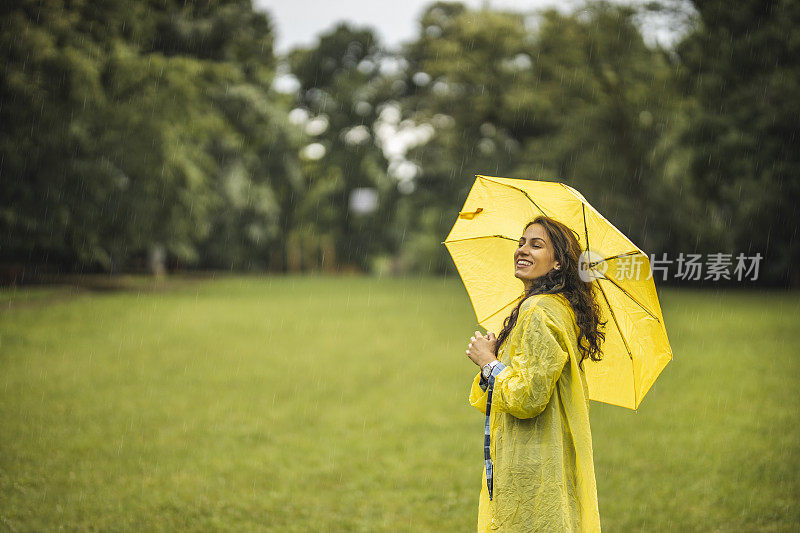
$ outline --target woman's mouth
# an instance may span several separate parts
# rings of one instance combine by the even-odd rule
[[[534,264],[530,261],[523,259],[518,259],[516,262],[516,267],[519,268],[526,268],[533,265]]]

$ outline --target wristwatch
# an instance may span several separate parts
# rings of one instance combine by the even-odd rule
[[[483,378],[487,380],[488,380],[491,374],[493,369],[500,362],[497,360],[493,360],[482,367],[481,373]]]

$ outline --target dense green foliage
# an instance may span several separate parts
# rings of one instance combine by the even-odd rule
[[[480,485],[483,419],[466,401],[476,368],[463,354],[475,318],[459,281],[451,278],[279,277],[240,277],[119,293],[59,295],[31,290],[1,290],[2,354],[0,365],[0,527],[13,531],[53,530],[462,532],[474,529]],[[717,292],[668,289],[661,292],[664,315],[675,356],[636,412],[591,402],[591,419],[601,520],[606,531],[792,531],[800,519],[800,428],[796,423],[800,301],[796,293]]]
[[[800,97],[800,3],[792,0],[749,0],[731,5],[721,2],[701,0],[694,2],[699,12],[699,27],[676,46],[682,70],[679,77],[689,100],[691,118],[682,131],[681,145],[690,147],[687,170],[695,196],[704,201],[707,225],[718,235],[718,246],[745,251],[759,251],[767,256],[766,273],[771,280],[790,277],[793,283],[800,283],[800,239],[796,229],[800,218]]]
[[[115,270],[129,268],[137,255],[161,245],[175,259],[221,266],[237,265],[263,252],[277,233],[278,202],[273,198],[271,180],[285,179],[290,165],[283,154],[290,150],[282,117],[268,93],[275,65],[269,17],[252,11],[249,0],[200,3],[119,0],[103,2],[19,1],[3,5],[1,41],[4,74],[0,88],[0,149],[2,153],[2,225],[4,258]],[[249,240],[243,252],[238,240]]]
[[[25,0],[0,7],[0,262],[72,270],[137,270],[165,255],[174,267],[285,271],[385,269],[442,273],[452,267],[441,244],[477,173],[569,182],[647,253],[741,253],[765,256],[760,281],[775,284],[800,284],[800,246],[796,232],[800,199],[800,108],[800,43],[794,30],[800,23],[798,3],[784,0],[732,2],[675,0],[634,8],[593,2],[571,13],[521,13],[469,8],[457,3],[433,3],[420,17],[418,35],[400,50],[386,50],[369,29],[340,25],[321,35],[316,45],[276,58],[269,14],[254,11],[250,0],[211,0],[187,3],[170,0],[109,0],[103,1]],[[654,10],[685,31],[670,49],[646,44],[640,19]],[[277,91],[290,72],[298,89]],[[359,196],[368,206],[361,211],[352,204]]]

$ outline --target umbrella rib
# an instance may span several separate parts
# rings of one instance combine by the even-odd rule
[[[604,258],[598,261],[594,262],[590,264],[591,267],[595,266],[600,263],[623,257],[625,257],[638,254],[641,252],[637,251],[630,251],[606,258]]]
[[[511,188],[520,192],[539,210],[542,215],[548,216],[542,208],[529,196],[527,192],[520,188],[490,179],[484,176],[480,176],[484,179],[493,183],[506,187]]]
[[[609,277],[602,273],[602,279],[610,281],[614,285],[627,296],[643,310],[654,319],[658,322],[661,320],[656,316],[635,298],[626,290],[619,284],[613,279]]]
[[[623,237],[630,242],[631,245],[638,249],[638,247],[632,242],[609,221],[601,214],[588,203],[586,199],[582,197],[579,193],[570,187],[563,183],[558,182],[560,185],[572,194],[575,198],[581,202],[582,208],[589,207],[589,209],[593,211],[596,216],[607,223],[610,227],[616,231]],[[584,212],[584,224],[586,224],[585,217],[585,209]],[[639,252],[645,255],[643,251],[639,249]]]
[[[586,241],[586,250],[588,251],[590,250],[589,241],[588,230],[588,226],[586,220],[585,205],[582,201],[581,203],[582,213],[584,226],[584,230]]]
[[[615,314],[613,309],[603,288],[598,283],[598,287],[602,294],[605,301],[607,305],[612,318],[613,319],[624,345],[627,352],[631,360],[633,359],[632,354],[618,321]]]
[[[472,240],[492,238],[499,238],[509,240],[516,242],[519,240],[515,239],[505,236],[501,235],[486,235],[482,236],[473,237],[443,241],[442,244],[454,243],[459,242]]]
[[[517,302],[524,297],[524,293],[522,296],[518,297],[507,304],[503,305],[501,308],[490,315],[485,317],[484,318],[479,320],[479,323],[487,320],[497,315],[506,308],[510,305]]]

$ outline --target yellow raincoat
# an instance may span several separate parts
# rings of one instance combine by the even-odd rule
[[[495,378],[490,416],[491,454],[493,465],[493,500],[489,500],[484,467],[479,506],[478,531],[529,532],[597,532],[600,527],[588,410],[588,391],[584,374],[578,366],[577,328],[572,308],[562,295],[534,295],[523,302],[515,326],[501,348],[498,359],[507,366]],[[480,388],[480,372],[473,382],[469,402],[485,414],[488,393]]]

